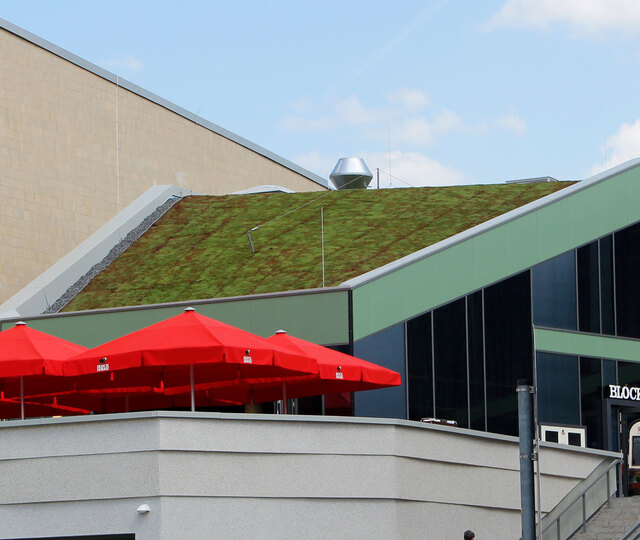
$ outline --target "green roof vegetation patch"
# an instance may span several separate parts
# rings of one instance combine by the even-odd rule
[[[301,193],[272,193],[219,196],[190,196],[177,203],[137,241],[70,302],[63,311],[69,311],[243,295],[322,287],[322,253],[321,208],[324,212],[325,287],[333,286],[447,238],[509,211],[569,186],[573,182],[550,182],[531,184],[505,184],[377,190],[355,190]],[[251,251],[247,231],[258,226],[251,234],[255,253]]]

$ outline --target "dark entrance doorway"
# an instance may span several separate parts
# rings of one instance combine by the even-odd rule
[[[640,495],[640,485],[635,480],[636,473],[640,470],[639,463],[634,466],[630,453],[634,443],[630,441],[630,430],[636,423],[640,422],[640,405],[626,400],[606,399],[605,416],[605,424],[609,442],[608,449],[621,452],[623,456],[623,461],[621,466],[618,484],[624,496]],[[636,437],[635,445],[639,446],[635,449],[638,453],[636,460],[640,461],[640,437]]]

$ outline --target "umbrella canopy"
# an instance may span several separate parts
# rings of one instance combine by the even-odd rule
[[[283,399],[325,394],[334,394],[384,388],[401,384],[401,374],[389,369],[343,353],[288,335],[284,330],[280,330],[266,340],[272,343],[277,344],[280,348],[306,355],[315,359],[318,365],[318,371],[315,375],[297,377],[282,381],[247,380],[238,382],[234,385],[218,384],[211,386],[209,392],[221,399],[228,399],[248,403],[251,399],[256,403]]]
[[[42,397],[37,399],[39,403],[86,409],[98,413],[107,413],[186,408],[190,407],[190,392],[188,388],[182,394],[167,395],[150,387],[135,387],[133,388],[90,390],[61,394],[54,397]],[[211,396],[207,396],[205,392],[197,392],[195,397],[200,407],[218,407],[237,406],[242,404],[238,403],[218,400]]]
[[[62,339],[28,327],[25,323],[20,321],[13,328],[0,332],[0,390],[8,396],[20,396],[20,400],[24,406],[24,378],[28,377],[27,386],[44,384],[52,390],[56,388],[61,390],[69,386],[68,382],[62,381],[60,377],[50,376],[57,373],[56,363],[87,350],[86,348]],[[24,409],[21,416],[24,418]]]
[[[35,375],[56,374],[56,363],[87,350],[87,348],[31,328],[27,326],[23,321],[16,323],[13,328],[0,332],[0,378],[8,378]]]
[[[78,389],[120,388],[149,385],[161,388],[191,386],[193,395],[194,382],[205,383],[247,379],[274,380],[317,373],[318,367],[315,360],[298,351],[287,349],[248,332],[197,313],[191,308],[187,308],[183,313],[126,335],[58,363],[59,372],[67,376],[75,376]]]

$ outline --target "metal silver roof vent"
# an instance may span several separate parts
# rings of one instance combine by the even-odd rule
[[[370,182],[373,176],[363,159],[355,157],[339,159],[330,176],[330,178],[337,190],[350,189],[366,189]]]

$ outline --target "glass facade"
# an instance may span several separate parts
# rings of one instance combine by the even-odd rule
[[[580,376],[578,364],[578,357],[573,356],[538,352],[536,356],[537,367],[538,409],[539,420],[541,424],[581,425],[580,413],[580,399],[579,386]]]
[[[587,446],[594,448],[605,448],[602,417],[602,391],[603,383],[602,360],[598,358],[580,357],[580,389],[581,411],[581,424],[586,427],[587,435]]]
[[[640,281],[638,277],[640,273],[640,223],[614,234],[615,285],[616,292],[615,296],[616,308],[617,334],[622,336],[640,338]]]
[[[434,370],[435,378],[435,413],[437,417],[445,419],[455,420],[460,427],[468,427],[467,381],[466,312],[466,299],[463,298],[433,311]]]
[[[460,427],[517,435],[517,380],[533,378],[533,326],[640,339],[640,223],[540,263],[523,272],[471,293],[355,343],[355,355],[400,371],[405,388],[356,394],[355,409],[357,415],[408,418],[414,420],[430,417],[456,421]],[[572,356],[540,352],[535,356],[540,423],[587,427],[587,445],[594,448],[611,448],[610,422],[605,422],[603,388],[612,383],[640,385],[640,364],[597,358]]]
[[[532,366],[533,350],[532,346],[531,297],[529,272],[524,272],[484,289],[485,317],[484,325],[485,335],[487,425],[488,431],[513,435],[517,435],[517,396],[515,390],[518,379],[532,379]]]
[[[533,267],[531,272],[533,303],[533,321],[536,326],[573,330],[577,330],[576,277],[575,254],[573,251],[558,256]]]
[[[401,373],[402,382],[401,386],[357,393],[355,401],[355,415],[368,417],[407,418],[406,395],[407,379],[405,365],[405,324],[401,323],[355,342],[354,347],[354,356],[365,359]]]
[[[408,384],[408,419],[417,420],[428,417],[434,417],[433,386],[432,317],[430,312],[407,321],[407,364],[408,370],[407,374]]]

